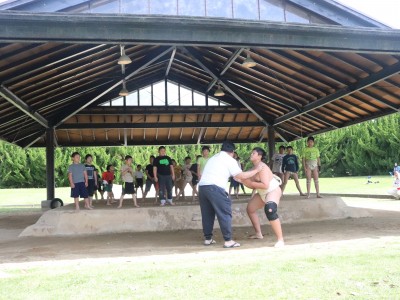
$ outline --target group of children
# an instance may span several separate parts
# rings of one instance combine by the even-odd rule
[[[320,154],[318,148],[314,147],[314,139],[311,135],[307,140],[307,145],[302,156],[302,164],[306,174],[307,194],[304,194],[301,189],[298,178],[299,164],[298,157],[293,152],[293,146],[284,147],[286,146],[279,146],[279,152],[273,155],[270,166],[273,173],[281,179],[282,183],[281,190],[284,191],[288,181],[291,176],[293,177],[297,188],[301,196],[305,196],[310,197],[311,180],[313,177],[317,198],[321,198],[319,187],[319,174],[321,167]]]
[[[84,199],[84,207],[89,210],[93,209],[93,196],[97,197],[97,190],[100,194],[102,200],[104,192],[107,192],[106,204],[111,205],[116,202],[113,192],[113,183],[115,179],[115,167],[112,165],[107,165],[106,171],[100,176],[100,174],[96,167],[92,164],[93,160],[92,155],[88,154],[85,157],[85,163],[81,164],[81,156],[77,151],[71,154],[72,162],[68,169],[68,177],[71,188],[71,196],[74,200],[76,210],[80,210],[79,201],[80,197]],[[128,155],[125,158],[125,163],[121,168],[121,174],[123,182],[121,197],[120,196],[118,208],[122,207],[124,196],[131,193],[135,208],[136,207],[140,207],[137,204],[135,188],[140,188],[143,195],[143,173],[139,164],[134,173],[132,163],[132,157]]]

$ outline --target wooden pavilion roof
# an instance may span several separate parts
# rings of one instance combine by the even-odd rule
[[[0,7],[0,138],[23,147],[45,145],[45,130],[53,130],[58,146],[148,145],[173,144],[218,143],[227,139],[237,142],[258,142],[266,139],[268,126],[274,127],[277,140],[290,141],[310,135],[340,128],[397,112],[400,108],[400,32],[354,12],[350,24],[340,25],[340,19],[352,13],[340,6],[332,6],[336,11],[335,18],[329,19],[328,8],[334,1],[323,1],[319,9],[309,6],[310,1],[288,1],[327,20],[327,24],[300,24],[259,21],[177,16],[73,14],[63,7],[57,12],[39,12],[23,11],[23,6],[36,1],[8,1]],[[123,80],[129,92],[138,91],[159,82],[170,83],[205,95],[205,105],[184,105],[179,101],[173,105],[164,99],[164,105],[142,104],[113,106],[112,101],[118,98]],[[121,53],[121,44],[133,62],[122,67],[116,63]],[[242,65],[248,54],[257,64],[252,69]],[[218,85],[223,88],[225,96],[213,97]]]

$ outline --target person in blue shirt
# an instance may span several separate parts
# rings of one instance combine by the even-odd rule
[[[287,153],[283,158],[282,165],[282,172],[284,175],[284,180],[281,188],[283,193],[290,176],[292,176],[295,182],[297,188],[301,196],[307,196],[302,191],[299,183],[298,176],[299,165],[297,155],[293,154],[293,150],[292,146],[288,146],[286,149]]]

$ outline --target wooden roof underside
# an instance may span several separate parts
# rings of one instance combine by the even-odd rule
[[[400,111],[400,34],[398,30],[371,28],[347,28],[329,25],[321,26],[272,23],[256,21],[212,20],[201,18],[124,16],[62,15],[0,11],[0,60],[0,138],[23,147],[32,146],[45,146],[45,130],[53,130],[59,146],[82,145],[140,145],[218,143],[226,139],[236,142],[256,142],[265,140],[268,126],[275,127],[277,139],[289,141],[310,135],[340,128]],[[229,106],[153,106],[111,107],[98,105],[118,97],[124,76],[129,92],[162,80],[168,80],[205,94],[214,95],[218,82],[225,91],[225,96],[219,98]],[[121,66],[117,64],[121,43],[125,44],[125,51],[134,63],[125,66],[125,75],[121,75]],[[242,64],[248,52],[257,63],[255,68],[245,68]],[[61,30],[72,25],[74,30]]]

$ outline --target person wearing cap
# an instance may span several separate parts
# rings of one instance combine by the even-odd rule
[[[321,166],[320,158],[320,154],[318,148],[314,147],[314,137],[310,136],[307,140],[307,146],[303,153],[302,159],[303,167],[305,171],[307,180],[306,182],[307,186],[307,199],[310,198],[310,194],[311,178],[313,178],[317,196],[317,198],[323,198],[320,194],[319,187],[319,173]]]
[[[235,149],[235,145],[231,141],[226,141],[222,143],[221,151],[209,159],[203,170],[199,184],[199,197],[202,220],[203,233],[205,239],[203,244],[207,246],[217,243],[213,238],[213,231],[215,216],[217,217],[224,240],[223,248],[233,248],[241,245],[232,239],[232,213],[231,200],[226,190],[229,177],[233,176],[236,180],[245,180],[255,175],[263,169],[262,165],[252,170],[243,173],[236,160],[233,157]]]

